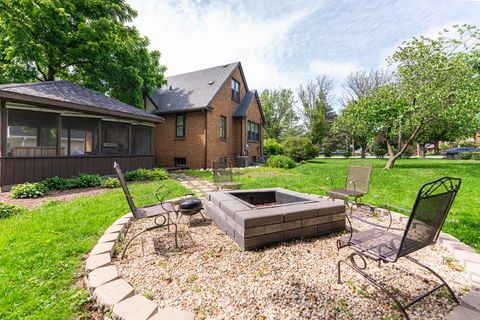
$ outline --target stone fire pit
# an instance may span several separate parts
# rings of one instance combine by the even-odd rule
[[[312,237],[344,230],[345,226],[345,206],[343,201],[327,199],[279,188],[261,189],[235,191],[211,192],[206,194],[206,212],[215,222],[217,226],[234,240],[242,249],[247,250],[258,248],[266,245],[293,239]]]

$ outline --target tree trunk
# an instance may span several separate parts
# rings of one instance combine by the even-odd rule
[[[352,156],[355,156],[355,138],[352,137]]]
[[[51,66],[49,64],[48,69],[48,71],[46,81],[54,81],[55,79],[56,70]]]
[[[418,143],[417,146],[417,153],[419,158],[421,159],[425,159],[425,144],[422,144]]]
[[[387,146],[388,156],[389,158],[385,167],[385,169],[392,169],[397,158],[393,149],[393,147],[389,141],[387,141]]]
[[[363,160],[366,156],[366,151],[367,145],[362,145],[361,148],[361,157]]]
[[[439,141],[436,141],[433,143],[434,147],[434,153],[435,155],[439,155],[440,153],[439,145]]]

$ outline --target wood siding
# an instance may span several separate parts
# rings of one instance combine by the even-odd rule
[[[38,182],[46,178],[56,176],[67,178],[71,178],[81,173],[89,174],[110,175],[114,175],[113,162],[118,162],[124,172],[141,168],[151,169],[154,165],[154,155],[126,155],[104,156],[101,155],[97,156],[84,156],[52,157],[22,157],[0,158],[0,186],[8,186],[26,182]]]

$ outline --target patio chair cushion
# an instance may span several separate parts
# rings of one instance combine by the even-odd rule
[[[327,193],[333,195],[334,195],[340,198],[346,198],[352,196],[357,197],[365,195],[365,193],[363,192],[356,191],[345,189],[335,189],[331,190],[328,190]]]
[[[391,261],[398,253],[400,249],[400,245],[402,240],[402,236],[388,231],[376,228],[371,229],[353,234],[352,239],[348,242],[350,234],[339,239],[342,246],[350,246],[354,251],[366,253],[372,256]],[[404,246],[414,248],[418,246],[418,242],[406,237]]]

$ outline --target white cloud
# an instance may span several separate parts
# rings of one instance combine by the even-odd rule
[[[298,83],[296,78],[284,72],[281,61],[292,49],[289,45],[289,32],[294,26],[316,10],[318,6],[312,7],[301,6],[293,11],[286,12],[276,17],[259,16],[256,12],[269,9],[260,6],[254,7],[234,6],[226,1],[212,5],[201,5],[187,1],[175,2],[158,1],[154,2],[147,2],[136,0],[129,0],[131,6],[139,12],[139,16],[134,22],[141,32],[151,38],[151,48],[160,50],[162,54],[161,62],[168,66],[167,75],[171,75],[209,67],[235,61],[241,61],[250,87],[262,89],[279,86],[296,87]]]
[[[340,81],[344,80],[349,73],[356,70],[362,67],[353,62],[340,62],[324,61],[319,59],[315,59],[309,62],[311,70],[314,74],[325,74],[332,78],[332,79],[336,81]]]

